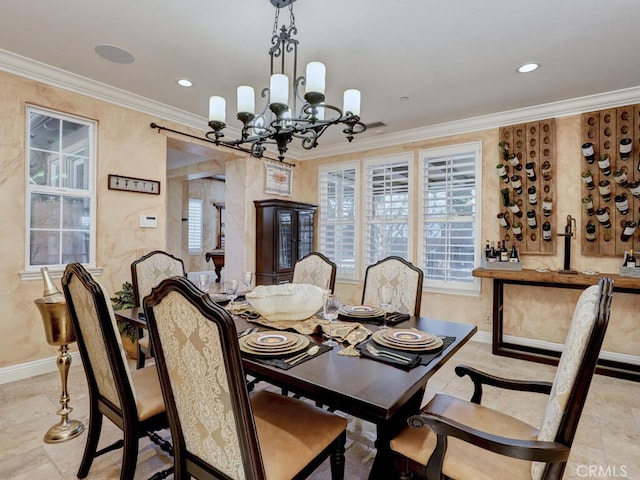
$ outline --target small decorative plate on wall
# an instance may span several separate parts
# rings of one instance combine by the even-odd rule
[[[111,174],[108,174],[108,188],[114,190],[119,190],[160,195],[160,182],[158,181]]]

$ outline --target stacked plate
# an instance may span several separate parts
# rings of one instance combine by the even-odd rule
[[[339,315],[350,319],[361,320],[369,320],[378,318],[383,317],[385,313],[382,309],[375,307],[363,305],[345,305],[340,307],[339,311]]]
[[[310,343],[308,338],[297,333],[281,331],[264,331],[247,335],[239,339],[240,350],[253,355],[277,357],[291,354],[306,348]]]
[[[230,303],[230,298],[228,295],[219,293],[210,293],[209,295],[212,301],[220,305],[225,305],[229,303]]]
[[[396,349],[417,352],[434,350],[443,346],[443,340],[439,337],[420,331],[411,329],[389,328],[391,329],[379,330],[373,333],[372,337],[375,342],[383,346]]]

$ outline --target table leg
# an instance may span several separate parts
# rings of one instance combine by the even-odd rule
[[[500,353],[503,341],[503,305],[504,283],[498,279],[494,279],[493,286],[493,323],[492,327],[493,332],[492,339],[492,353],[495,355]]]
[[[401,409],[390,418],[383,422],[377,423],[377,436],[375,444],[377,451],[369,476],[369,480],[388,480],[397,477],[397,472],[394,472],[394,454],[390,448],[390,441],[407,425],[406,421],[408,417],[419,412],[420,407],[426,387],[415,393],[413,397],[406,402]]]

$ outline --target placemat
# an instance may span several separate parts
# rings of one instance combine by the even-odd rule
[[[332,349],[333,347],[314,342],[310,342],[309,346],[304,350],[307,350],[315,345],[319,345],[319,352],[312,356],[308,356],[292,365],[286,362],[284,358],[291,358],[296,354],[290,354],[283,358],[266,358],[242,352],[242,355],[249,357],[254,361],[286,370],[302,364],[311,359],[315,358]],[[299,351],[298,354],[303,352]]]
[[[441,337],[443,340],[443,344],[438,350],[421,353],[413,353],[403,350],[389,348],[378,344],[369,339],[359,344],[355,347],[361,355],[371,359],[390,364],[406,370],[409,370],[419,365],[427,366],[433,360],[440,355],[440,353],[454,341],[456,337]],[[398,354],[412,359],[411,363],[406,364],[402,362],[386,357],[375,356],[366,349],[366,345],[371,342],[379,351],[386,351]]]

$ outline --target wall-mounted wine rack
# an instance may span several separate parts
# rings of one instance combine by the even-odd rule
[[[508,228],[499,217],[501,237],[509,243],[514,240],[518,243],[521,254],[554,254],[556,247],[556,227],[555,176],[556,172],[555,125],[554,118],[523,124],[501,127],[499,131],[500,143],[500,157],[497,162],[505,168],[509,183],[504,182],[504,173],[500,180],[500,209],[496,215],[504,215]],[[521,224],[522,240],[517,239],[514,224]],[[531,204],[529,192],[535,190],[536,204]],[[513,176],[519,176],[522,190],[516,188],[517,181]],[[522,213],[522,217],[516,216],[514,202]],[[535,228],[529,224],[530,216],[535,216]],[[543,237],[543,226],[546,227],[546,241]],[[527,170],[534,172],[535,178],[527,174]],[[508,149],[508,154],[504,155],[504,148]],[[510,204],[506,204],[507,196]]]
[[[640,231],[635,227],[640,219],[640,131],[640,105],[632,105],[582,114],[582,129],[583,153],[581,162],[582,182],[582,203],[581,207],[582,229],[580,233],[582,254],[597,256],[622,256],[626,250],[640,250]],[[601,192],[601,182],[607,182],[611,193],[607,199]],[[603,155],[608,156],[608,176],[599,164]],[[591,151],[588,144],[592,145],[593,155],[592,164],[587,159],[586,153]],[[608,216],[610,224],[609,228],[599,220]],[[592,183],[587,183],[588,177],[586,172],[591,173]],[[626,198],[628,207],[625,213],[623,198]],[[631,235],[623,236],[626,227]],[[589,209],[589,196],[594,207]],[[604,158],[601,165],[607,165]],[[606,183],[602,188],[606,190]]]

